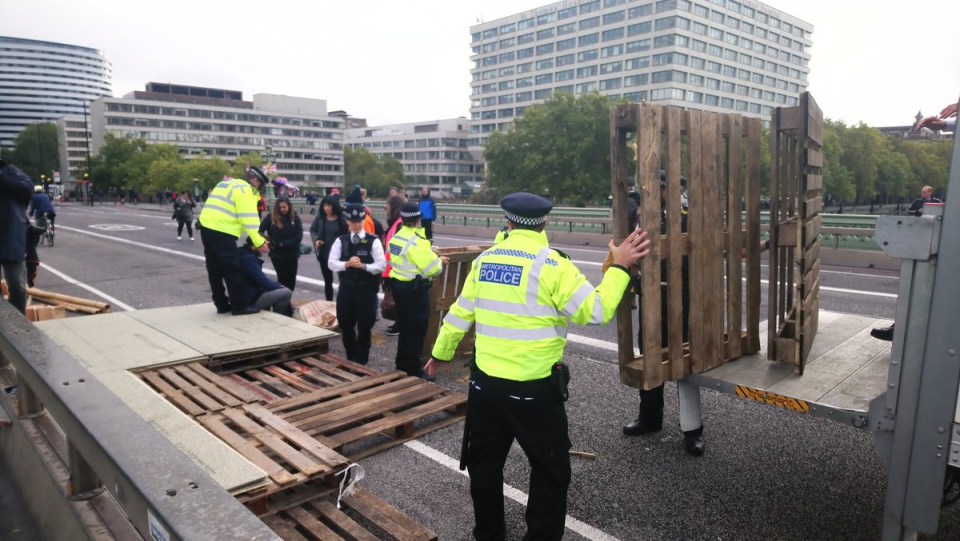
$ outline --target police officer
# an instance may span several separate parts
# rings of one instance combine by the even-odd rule
[[[680,423],[680,427],[683,434],[685,451],[692,456],[703,456],[705,445],[702,438],[703,430],[699,387],[681,380],[677,381]],[[640,406],[637,419],[623,427],[624,435],[633,437],[658,432],[662,429],[664,410],[664,385],[648,390],[639,389]],[[689,294],[689,271],[688,258],[683,256],[681,267],[682,291],[681,295],[683,341],[688,340],[690,299]],[[665,235],[667,226],[666,213],[666,172],[661,170],[660,175],[661,201],[660,233]],[[662,321],[666,322],[668,308],[666,291],[667,283],[662,281],[661,307]],[[687,232],[687,205],[684,197],[681,201],[681,232]],[[634,203],[627,206],[635,212],[629,216],[631,227],[635,226],[639,209],[639,199],[631,198]],[[668,330],[666,325],[661,325],[661,344],[665,346],[668,340]],[[638,346],[643,350],[642,324],[638,333]],[[666,263],[661,262],[661,277],[665,280],[667,272]],[[640,314],[642,314],[642,296],[639,301]],[[639,295],[640,288],[638,283],[636,289]]]
[[[349,203],[345,211],[349,232],[337,238],[331,247],[327,266],[339,276],[339,289],[337,297],[337,317],[347,359],[365,365],[368,361],[371,342],[371,330],[375,322],[376,300],[380,282],[380,274],[385,270],[386,264],[383,247],[379,238],[366,232],[364,228],[366,212],[362,204]]]
[[[231,312],[234,316],[260,312],[258,308],[250,306],[232,305],[230,300],[243,298],[239,295],[241,274],[237,241],[245,231],[249,237],[253,248],[261,254],[269,253],[268,245],[258,231],[260,222],[257,209],[260,199],[260,192],[269,180],[260,169],[251,166],[246,172],[245,179],[229,179],[221,181],[209,194],[199,218],[201,238],[204,249],[205,262],[213,300],[218,313]]]
[[[429,294],[430,280],[442,272],[442,265],[448,262],[446,257],[439,257],[431,250],[431,244],[420,227],[420,206],[415,202],[409,201],[403,204],[400,214],[402,226],[389,241],[391,271],[390,275],[397,312],[398,346],[396,357],[396,368],[416,377],[424,375],[419,359],[429,320]]]
[[[473,325],[476,331],[476,359],[471,371],[463,462],[469,471],[475,518],[475,539],[506,539],[503,500],[503,467],[514,438],[524,450],[531,464],[529,499],[526,514],[528,530],[524,539],[557,540],[563,536],[568,487],[571,477],[567,420],[564,407],[565,387],[563,358],[568,321],[580,324],[604,324],[612,318],[631,280],[628,269],[649,252],[645,233],[635,229],[620,246],[609,245],[614,261],[598,287],[594,288],[564,254],[549,247],[544,229],[551,202],[529,193],[511,193],[501,201],[511,234],[476,258],[459,297],[446,316],[426,368],[428,376],[436,373],[436,361],[450,361],[460,340]]]

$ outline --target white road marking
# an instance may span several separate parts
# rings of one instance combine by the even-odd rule
[[[464,476],[468,476],[467,471],[460,471],[458,461],[442,452],[416,440],[410,440],[403,445]],[[587,539],[595,541],[617,541],[616,537],[611,536],[567,514],[565,522],[566,528],[573,531]],[[522,505],[527,506],[528,495],[522,491],[504,482],[504,495]]]
[[[111,305],[121,308],[126,311],[135,311],[136,309],[111,296],[100,290],[86,284],[78,281],[51,267],[44,263],[40,263],[40,267],[59,277],[66,282],[84,289],[98,296],[111,303]]]

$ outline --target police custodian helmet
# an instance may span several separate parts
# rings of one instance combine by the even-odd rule
[[[546,216],[552,209],[552,203],[548,200],[539,196],[524,192],[516,192],[506,196],[501,200],[500,205],[505,212],[505,217],[510,221],[521,225],[534,226],[542,224],[546,221]]]
[[[259,180],[261,187],[265,187],[269,182],[268,177],[258,168],[254,166],[250,166],[246,173],[246,180]]]

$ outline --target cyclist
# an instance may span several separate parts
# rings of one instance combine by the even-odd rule
[[[28,215],[37,218],[44,215],[47,218],[51,232],[55,230],[54,223],[56,214],[50,196],[44,192],[42,186],[36,185],[34,188],[34,194],[31,199],[28,212]]]

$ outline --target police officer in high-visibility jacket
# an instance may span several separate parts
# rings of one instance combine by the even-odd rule
[[[204,249],[205,262],[213,300],[218,313],[230,312],[234,315],[254,314],[260,310],[256,307],[233,305],[230,300],[243,298],[240,294],[241,271],[237,241],[245,232],[249,237],[253,248],[261,254],[269,253],[269,247],[259,232],[260,219],[257,208],[260,198],[260,192],[268,182],[266,175],[259,169],[251,166],[247,171],[244,179],[229,179],[221,181],[209,194],[199,218],[201,239]]]
[[[436,373],[436,361],[450,361],[463,335],[474,325],[476,333],[476,359],[471,371],[463,462],[469,471],[475,517],[474,538],[502,540],[506,538],[503,497],[503,467],[512,443],[516,438],[531,463],[529,498],[526,514],[528,530],[524,539],[557,540],[563,536],[568,487],[571,477],[567,420],[563,403],[566,398],[567,367],[561,362],[565,348],[568,322],[580,324],[605,324],[612,318],[632,278],[628,269],[649,253],[646,233],[635,229],[620,246],[609,245],[615,261],[595,289],[563,253],[549,247],[544,231],[546,216],[553,206],[547,199],[526,193],[513,193],[501,201],[511,234],[505,239],[476,257],[458,300],[450,307],[425,370],[430,377]]]
[[[420,208],[416,202],[405,202],[400,213],[402,226],[390,240],[388,246],[391,268],[390,275],[397,312],[398,338],[398,347],[396,355],[396,368],[416,377],[423,376],[420,357],[429,319],[429,290],[432,278],[442,273],[442,265],[447,263],[447,257],[439,257],[431,250],[431,242],[427,240],[420,225]]]

